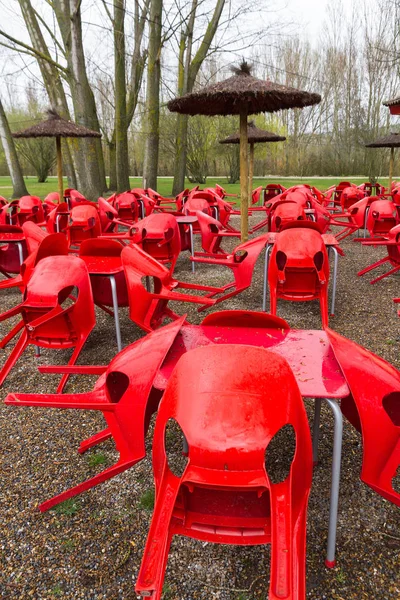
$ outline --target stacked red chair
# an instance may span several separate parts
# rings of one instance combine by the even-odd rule
[[[340,206],[342,211],[345,212],[358,201],[363,199],[367,195],[363,191],[357,188],[351,187],[347,187],[342,190],[340,197]]]
[[[374,284],[383,279],[395,273],[400,270],[400,225],[397,225],[390,230],[386,240],[366,240],[361,243],[365,245],[377,247],[382,246],[386,246],[387,252],[386,256],[358,272],[358,276],[362,276],[382,265],[389,263],[392,267],[389,271],[375,278],[369,283]]]
[[[277,235],[270,257],[268,273],[268,279],[270,291],[270,311],[272,315],[277,315],[277,302],[278,298],[292,301],[308,301],[318,299],[320,303],[322,323],[325,328],[328,324],[328,301],[329,261],[325,245],[322,237],[319,232],[309,228],[297,228],[295,229],[286,229]]]
[[[114,197],[109,197],[109,203],[111,203],[117,211],[119,220],[127,222],[131,224],[137,222],[141,216],[141,209],[136,195],[129,191],[112,196]]]
[[[293,373],[285,359],[267,350],[248,346],[224,345],[199,348],[188,352],[180,359],[168,383],[158,411],[153,444],[153,467],[156,490],[155,506],[136,586],[136,594],[160,600],[171,541],[174,535],[180,535],[211,543],[242,545],[271,544],[270,598],[304,600],[306,592],[305,582],[306,534],[307,505],[312,476],[312,454],[309,427],[301,395]],[[265,459],[275,435],[285,427],[295,432],[296,450],[289,472],[277,477],[269,472]],[[178,423],[187,446],[187,464],[182,472],[173,472],[165,448],[166,428],[171,419]],[[287,453],[286,448],[280,448],[282,455]]]
[[[93,204],[88,200],[77,190],[71,188],[67,188],[64,192],[64,202],[66,202],[69,210],[80,204],[84,204],[86,203]]]
[[[94,306],[89,277],[85,264],[78,258],[73,256],[53,256],[41,259],[35,267],[31,276],[27,282],[25,295],[22,303],[0,315],[0,321],[4,321],[17,315],[21,315],[21,322],[13,330],[13,337],[22,328],[22,333],[0,372],[0,385],[2,384],[12,368],[29,344],[48,349],[62,349],[75,348],[68,364],[73,365],[76,361],[87,339],[95,324]],[[62,392],[68,378],[68,374],[63,376],[58,387],[58,392]],[[78,295],[76,299],[71,296],[74,288],[78,288]],[[10,336],[6,336],[7,341],[11,340]]]
[[[70,211],[66,202],[62,202],[52,209],[49,213],[46,220],[46,228],[49,233],[56,233],[61,232],[66,233],[68,227]]]
[[[121,256],[128,288],[129,300],[130,319],[147,332],[154,330],[161,325],[166,318],[175,320],[180,317],[167,306],[170,301],[186,302],[198,304],[205,306],[211,306],[217,302],[209,297],[180,293],[177,289],[185,289],[217,293],[221,292],[223,288],[218,288],[178,281],[172,277],[172,271],[163,265],[136,245],[132,244],[123,249]],[[154,291],[147,290],[143,283],[146,278],[152,278]]]
[[[285,187],[279,184],[269,184],[265,187],[264,194],[264,203],[263,201],[264,206],[268,203],[275,199],[275,198],[287,190],[286,189]]]

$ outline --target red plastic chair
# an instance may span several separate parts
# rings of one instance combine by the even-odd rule
[[[239,245],[229,254],[216,257],[208,255],[207,253],[195,252],[195,256],[190,259],[197,263],[226,266],[232,270],[234,277],[234,281],[222,287],[207,295],[210,299],[219,294],[223,294],[216,299],[217,304],[240,293],[249,287],[251,284],[256,261],[268,242],[268,233],[243,243]],[[207,307],[200,307],[199,312],[203,311]]]
[[[146,253],[150,255],[162,264],[170,263],[170,269],[172,273],[181,250],[181,239],[179,227],[177,222],[175,216],[165,213],[154,213],[143,219],[131,228],[130,233],[132,243],[139,245]]]
[[[15,225],[0,225],[0,272],[4,275],[9,278],[11,274],[18,274],[22,263],[28,255],[28,251],[23,229],[19,226]],[[13,237],[21,237],[19,243],[21,244],[22,256],[20,255],[20,251],[16,243],[8,242],[10,239],[10,235]]]
[[[36,266],[27,284],[25,298],[22,303],[0,315],[1,322],[17,315],[22,315],[23,330],[16,344],[3,367],[0,373],[0,384],[1,386],[10,371],[29,344],[44,348],[55,349],[75,348],[68,364],[73,365],[77,360],[85,342],[95,324],[94,306],[89,277],[85,264],[79,258],[72,256],[53,256],[41,259]],[[68,375],[64,375],[61,380],[57,391],[61,393],[68,379]],[[71,298],[71,293],[74,287],[78,288],[78,296],[74,302]],[[62,306],[67,300],[70,305],[66,307]]]
[[[300,203],[287,200],[281,200],[271,215],[269,231],[274,232],[278,232],[288,223],[294,221],[300,220],[306,221],[307,217],[304,207]]]
[[[69,217],[70,211],[66,202],[62,202],[50,211],[47,217],[46,224],[46,228],[49,233],[55,233],[62,232],[66,233],[68,227]]]
[[[114,200],[113,205],[117,211],[119,220],[131,223],[138,221],[140,216],[140,209],[138,201],[136,195],[129,191],[116,195]]]
[[[340,203],[341,209],[344,213],[346,211],[357,202],[365,197],[366,194],[361,190],[357,188],[351,187],[347,187],[342,190],[340,197]]]
[[[153,444],[153,466],[156,489],[155,506],[136,586],[136,593],[160,600],[171,541],[174,535],[181,535],[207,542],[240,545],[271,544],[271,569],[269,598],[303,600],[306,594],[305,575],[307,505],[312,476],[312,454],[309,427],[301,395],[292,371],[285,359],[265,349],[232,345],[200,347],[187,353],[180,359],[168,383],[158,411]],[[268,452],[275,435],[286,427],[295,432],[296,451],[288,471],[278,477],[269,471]],[[188,448],[186,466],[182,472],[174,472],[169,464],[165,440],[167,426],[171,419],[178,424]],[[286,448],[279,448],[281,456],[289,454]]]
[[[213,215],[213,211],[211,205],[203,198],[197,198],[189,197],[185,204],[183,208],[183,213],[186,215],[196,217],[199,211],[211,216]],[[193,223],[193,232],[200,235],[200,227],[198,223]]]
[[[169,301],[189,302],[209,306],[215,304],[215,300],[206,297],[183,294],[174,290],[181,289],[187,289],[211,292],[220,291],[218,288],[182,282],[172,278],[172,272],[136,245],[133,244],[124,248],[121,255],[128,287],[130,314],[130,319],[145,331],[152,331],[162,324],[165,318],[178,319],[178,315],[168,308]],[[154,291],[148,291],[144,285],[144,279],[153,278]]]
[[[391,200],[376,200],[370,204],[370,207],[366,225],[371,237],[381,237],[387,235],[392,228],[398,223],[398,217],[396,208]]]
[[[219,257],[221,255],[227,255],[227,252],[220,246],[224,238],[240,238],[240,233],[225,230],[220,222],[203,212],[197,211],[197,215],[201,236],[201,243],[204,253],[196,253],[195,256]]]
[[[387,256],[381,259],[358,272],[357,276],[361,276],[388,262],[391,264],[392,268],[384,274],[379,276],[369,283],[373,284],[395,273],[400,270],[400,224],[390,230],[387,240],[367,240],[362,242],[363,245],[378,246],[386,246],[387,252]]]
[[[32,222],[28,221],[22,226],[29,252],[29,254],[23,263],[20,268],[20,273],[15,277],[0,282],[0,290],[18,287],[23,291],[37,263],[43,258],[49,256],[64,255],[68,255],[68,246],[66,238],[63,234],[48,234]],[[0,347],[4,347],[4,343]]]
[[[94,204],[88,200],[77,190],[70,188],[64,189],[64,196],[63,200],[67,203],[69,210],[80,204]]]
[[[321,314],[323,327],[328,326],[328,300],[329,262],[326,248],[320,233],[310,228],[290,228],[279,233],[274,244],[269,262],[268,277],[270,292],[270,311],[272,315],[276,315],[278,298],[293,301],[307,301],[316,299],[320,301]]]
[[[269,184],[265,187],[264,194],[264,205],[269,202],[273,200],[276,196],[278,196],[287,190],[286,189],[285,187],[279,184]]]
[[[60,203],[60,197],[58,192],[49,192],[44,199],[44,203],[48,203],[56,205],[56,204]]]
[[[105,272],[107,272],[107,267],[108,259],[119,258],[124,247],[117,241],[111,239],[97,238],[85,240],[80,244],[79,255],[81,257],[85,256],[98,258],[101,262]],[[108,276],[94,275],[90,275],[90,279],[94,303],[104,310],[107,307],[113,307],[113,302],[110,282]],[[118,301],[118,306],[128,306],[129,302],[125,276],[121,262],[121,271],[117,273],[113,273],[116,285]],[[110,315],[110,310],[105,311]]]
[[[96,207],[84,204],[83,206],[75,206],[71,211],[69,217],[67,231],[67,237],[70,247],[79,246],[84,239],[95,238],[101,235],[101,224],[99,214]]]
[[[24,196],[19,199],[18,206],[18,214],[17,212],[18,223],[21,225],[27,221],[31,221],[39,225],[44,225],[45,221],[45,216],[41,199],[35,196]]]
[[[153,388],[153,382],[164,359],[182,325],[184,318],[146,336],[129,346],[117,355],[108,366],[38,367],[42,373],[71,373],[101,376],[96,383],[92,392],[68,394],[9,394],[4,402],[9,405],[72,409],[96,410],[101,411],[108,428],[83,441],[79,449],[80,453],[112,437],[120,456],[117,462],[88,480],[81,483],[39,505],[39,509],[43,512],[62,502],[83,492],[125,471],[145,457],[146,453],[145,438],[152,415],[157,409],[161,394]]]

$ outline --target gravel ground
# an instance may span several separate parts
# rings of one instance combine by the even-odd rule
[[[0,508],[2,517],[0,525],[0,599],[135,599],[134,586],[151,516],[153,489],[150,456],[129,471],[42,515],[36,508],[38,503],[71,486],[90,477],[117,459],[111,440],[81,456],[76,451],[80,441],[104,427],[102,416],[98,412],[48,409],[17,408],[0,405]],[[330,411],[323,407],[319,464],[315,469],[308,513],[307,598],[311,600],[343,600],[356,599],[399,600],[400,593],[400,511],[359,481],[362,452],[360,436],[345,422],[338,534],[338,561],[336,569],[326,570],[323,563],[327,534],[333,423]],[[252,600],[268,597],[270,547],[241,547],[213,545],[175,537],[170,552],[163,599]],[[330,324],[334,329],[380,355],[399,368],[399,324],[392,298],[400,295],[399,275],[390,277],[374,286],[369,285],[369,274],[357,279],[356,271],[384,255],[384,249],[364,247],[348,239],[343,244],[346,256],[339,261],[336,313]],[[2,400],[10,392],[55,392],[57,376],[38,374],[36,364],[64,364],[70,353],[44,351],[38,361],[30,347],[9,376],[1,391]],[[82,364],[107,364],[116,352],[113,319],[98,311],[96,327],[89,339],[80,360]],[[287,303],[279,300],[277,312],[295,328],[318,329],[320,325],[319,303]],[[195,275],[191,275],[189,261],[185,255],[179,259],[176,271],[178,278],[212,284],[230,280],[228,269],[199,266]],[[260,259],[250,290],[214,309],[261,309],[262,291],[262,263]],[[129,321],[126,308],[120,310],[124,345],[130,343],[143,334]],[[93,378],[73,377],[67,387],[67,392],[91,390]],[[14,306],[20,299],[17,290],[3,292],[0,301],[0,311]],[[189,307],[189,321],[199,323],[204,316]],[[11,323],[1,323],[0,334],[5,335]],[[148,444],[151,448],[151,427]]]

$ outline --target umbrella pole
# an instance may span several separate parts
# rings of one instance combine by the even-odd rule
[[[63,202],[63,185],[62,162],[61,140],[60,136],[56,136],[57,162],[57,167],[58,185],[59,199],[59,203]]]
[[[393,176],[394,158],[394,147],[392,147],[391,150],[390,154],[389,173],[389,191],[388,189],[389,194],[391,193],[391,189]]]
[[[254,143],[250,143],[249,165],[249,190],[248,195],[249,201],[251,204],[253,187],[254,163]]]
[[[248,156],[247,110],[240,113],[240,176],[241,198],[241,241],[244,242],[248,240],[248,189],[249,185],[248,172]]]

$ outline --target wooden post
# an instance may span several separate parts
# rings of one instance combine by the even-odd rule
[[[252,197],[253,186],[254,164],[254,143],[250,143],[249,164],[249,190],[248,194],[249,198],[249,202],[251,205]]]
[[[247,124],[247,110],[245,109],[240,114],[240,176],[241,198],[241,241],[244,242],[248,240],[248,189],[249,185],[248,174],[248,147]]]
[[[391,188],[393,176],[394,158],[394,147],[392,147],[391,150],[390,155],[389,174],[389,191],[388,189],[389,195],[391,192]]]
[[[63,203],[63,175],[62,170],[63,172],[62,163],[61,138],[61,137],[56,135],[57,162],[57,167],[58,185],[59,199],[59,203]]]

